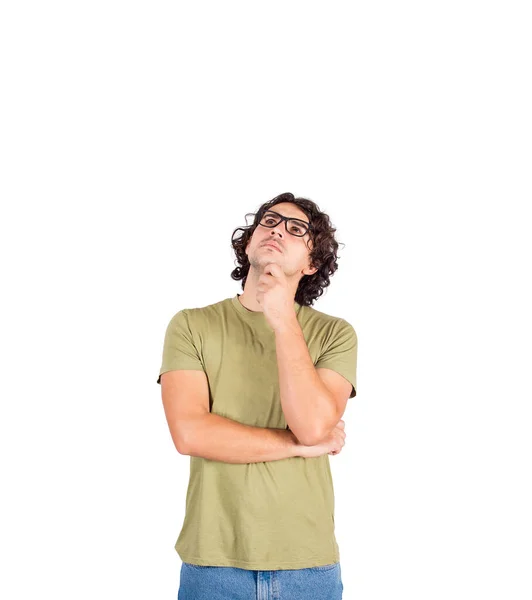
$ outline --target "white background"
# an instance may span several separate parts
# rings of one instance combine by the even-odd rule
[[[315,309],[349,320],[359,336],[358,390],[345,415],[347,438],[343,451],[331,460],[335,485],[337,537],[341,554],[344,600],[530,599],[532,595],[530,312],[530,220],[524,216],[531,200],[531,23],[525,2],[312,2],[92,2],[4,2],[0,11],[0,102],[2,299],[1,324],[1,596],[8,599],[177,599],[180,561],[173,547],[183,521],[189,460],[176,452],[166,424],[157,379],[166,324],[180,308],[204,306],[242,291],[229,274],[235,266],[230,233],[264,202],[285,191],[313,199],[338,228],[340,267]]]

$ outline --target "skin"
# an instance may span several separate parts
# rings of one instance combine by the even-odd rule
[[[312,250],[312,243],[309,233],[302,237],[291,235],[286,230],[284,221],[272,228],[257,226],[246,247],[250,268],[243,292],[238,299],[247,310],[264,312],[265,317],[274,331],[281,331],[291,326],[296,318],[294,307],[295,296],[300,279],[305,275],[312,275],[317,269],[311,266],[309,249],[307,243]],[[279,203],[270,208],[283,216],[297,218],[309,223],[309,218],[298,206],[291,203]],[[270,240],[275,241],[281,247],[281,251],[263,244]]]

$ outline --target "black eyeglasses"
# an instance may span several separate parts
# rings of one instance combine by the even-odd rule
[[[279,224],[281,221],[285,221],[285,227],[287,232],[298,237],[302,237],[312,230],[310,223],[298,219],[285,217],[273,211],[267,211],[263,216],[259,224],[265,227],[272,228]]]

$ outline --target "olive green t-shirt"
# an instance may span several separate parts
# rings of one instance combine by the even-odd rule
[[[334,532],[334,492],[328,454],[313,458],[293,457],[272,461],[237,464],[191,456],[189,480],[184,521],[175,548],[182,561],[203,566],[224,566],[255,570],[297,569],[326,565],[339,561],[339,551]],[[160,375],[171,370],[203,370],[208,377],[210,412],[248,425],[266,428],[288,428],[281,406],[274,332],[261,311],[251,311],[243,306],[237,295],[201,308],[182,309],[170,319],[165,335]],[[294,302],[294,308],[314,365],[335,370],[352,384],[350,398],[356,396],[357,334],[347,321]]]

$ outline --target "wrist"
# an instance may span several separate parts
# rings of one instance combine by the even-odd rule
[[[273,328],[275,334],[279,336],[285,335],[300,334],[302,333],[301,327],[298,320],[295,312],[287,317],[279,321]]]

